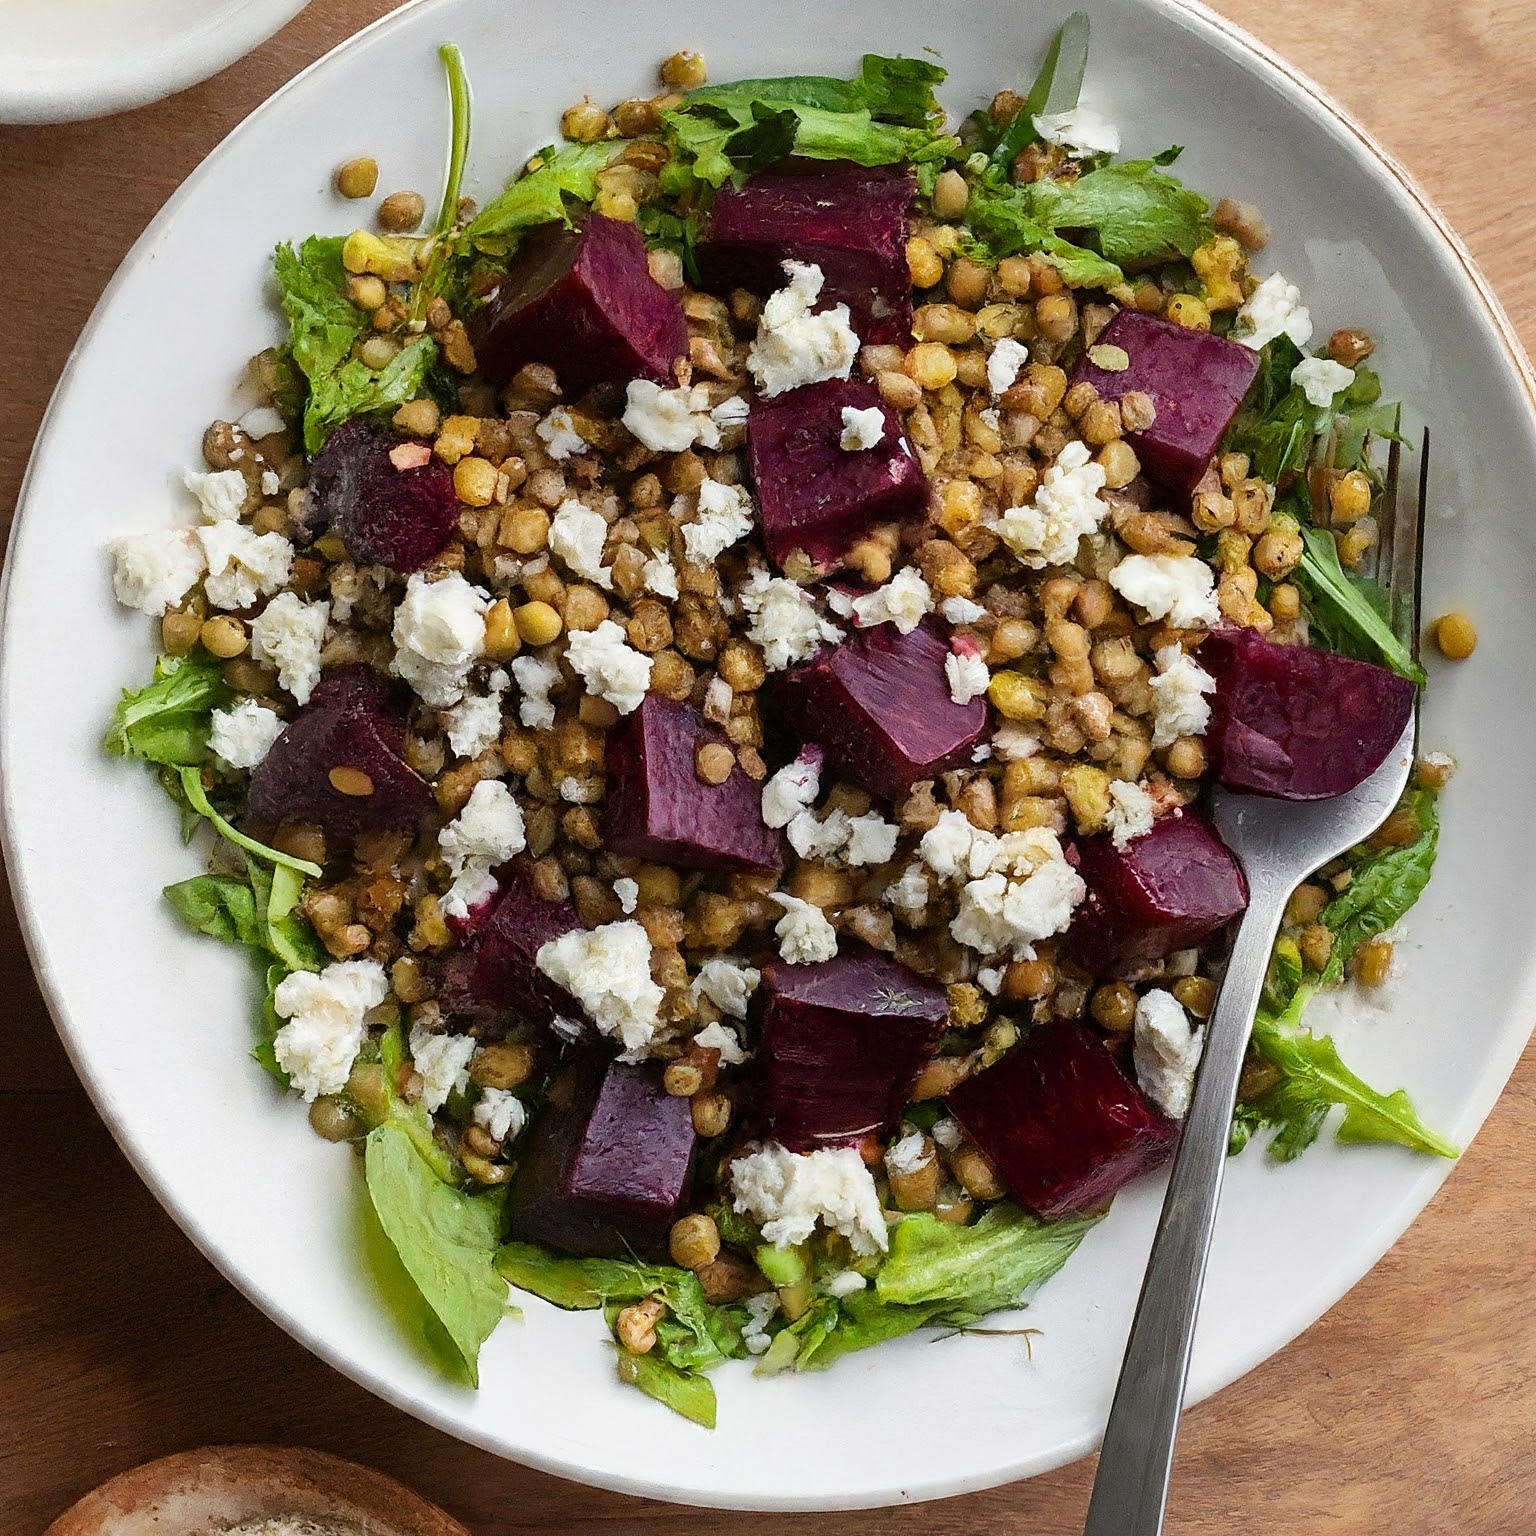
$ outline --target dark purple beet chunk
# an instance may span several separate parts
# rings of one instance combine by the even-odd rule
[[[420,465],[399,470],[389,457],[392,450],[402,447],[404,441],[364,420],[356,418],[335,429],[311,464],[309,489],[313,508],[307,524],[315,531],[327,527],[341,537],[350,555],[361,564],[382,564],[401,574],[421,569],[445,548],[457,527],[460,508],[454,488],[452,470],[433,455]]]
[[[688,332],[677,295],[659,287],[649,273],[642,235],[633,224],[590,213],[579,232],[550,224],[533,235],[515,256],[504,279],[489,299],[474,338],[480,374],[496,384],[528,362],[552,366],[568,397],[604,380],[623,384],[638,376],[670,383],[675,359],[688,355]]]
[[[825,648],[806,663],[786,674],[774,689],[774,700],[786,722],[804,742],[821,744],[831,767],[888,800],[901,800],[916,783],[969,761],[972,749],[988,730],[987,704],[982,697],[960,706],[953,701],[943,666],[949,651],[942,626],[930,618],[904,636],[890,623],[854,633],[843,644]]]
[[[1078,1021],[1058,1021],[1034,1028],[1021,1046],[991,1067],[964,1082],[947,1097],[947,1107],[1002,1178],[1017,1201],[1044,1219],[1094,1207],[1135,1178],[1159,1166],[1171,1153],[1179,1137],[1179,1125],[1163,1116],[1116,1062],[1099,1038]]]
[[[579,1052],[549,1087],[549,1101],[524,1141],[509,1199],[510,1235],[514,1240],[541,1242],[583,1257],[628,1257],[666,1261],[669,1228],[686,1211],[696,1139],[688,1099],[665,1092],[661,1063],[624,1064],[596,1049]]]
[[[754,399],[748,419],[748,444],[751,472],[758,493],[764,542],[769,557],[781,566],[794,549],[804,549],[820,563],[838,562],[851,542],[874,523],[920,518],[928,507],[928,481],[906,441],[899,417],[882,403],[875,387],[859,380],[831,380],[792,390],[772,399]],[[840,446],[843,407],[863,409],[878,406],[885,420],[885,437],[873,448],[848,452]]]
[[[1225,338],[1191,330],[1138,311],[1122,309],[1097,337],[1096,346],[1119,346],[1129,356],[1129,368],[1115,373],[1096,366],[1085,352],[1074,372],[1074,381],[1090,381],[1103,399],[1116,400],[1131,390],[1146,393],[1156,406],[1156,419],[1146,432],[1126,434],[1148,476],[1167,490],[1187,497],[1201,480],[1256,375],[1260,359],[1256,351]]]
[[[788,258],[819,266],[825,278],[819,308],[847,303],[853,328],[865,343],[911,344],[911,281],[905,253],[914,183],[911,172],[893,167],[863,167],[847,162],[796,162],[758,174],[740,189],[723,188],[715,199],[708,236],[695,248],[705,286],[723,293],[739,287],[764,296],[783,286],[782,262]]]
[[[1416,691],[1414,682],[1382,667],[1306,647],[1276,645],[1249,629],[1216,632],[1202,644],[1198,657],[1217,680],[1207,741],[1219,782],[1226,787],[1292,800],[1315,800],[1343,794],[1369,778],[1395,746],[1412,712]]]
[[[607,847],[616,854],[698,870],[777,872],[783,866],[779,836],[761,820],[761,789],[737,766],[723,784],[712,786],[700,781],[695,766],[699,748],[708,743],[726,743],[725,735],[707,724],[691,706],[649,694],[609,737],[606,762],[611,781],[606,815]]]
[[[949,1016],[945,990],[885,955],[854,946],[827,962],[809,965],[768,964],[764,969],[762,990],[767,999],[760,1050],[765,1109],[779,1142],[801,1151],[888,1130],[898,1118],[921,1071],[937,1050]]]
[[[1075,914],[1066,942],[1070,957],[1097,977],[1120,976],[1179,950],[1200,945],[1246,909],[1249,895],[1242,870],[1209,821],[1189,808],[1157,821],[1152,830],[1119,850],[1107,834],[1078,842],[1074,854],[1088,893]]]
[[[589,1022],[581,1004],[538,969],[535,956],[545,943],[583,926],[574,906],[568,901],[549,901],[539,896],[533,887],[531,861],[519,857],[496,870],[500,891],[493,910],[479,925],[475,939],[475,960],[467,982],[468,1001],[480,1007],[511,1010],[525,1021],[550,1027],[558,1017],[582,1023]]]
[[[283,823],[313,823],[321,826],[331,847],[347,847],[363,832],[411,828],[434,804],[429,785],[404,761],[406,714],[389,685],[367,665],[354,664],[328,671],[252,775],[245,815],[254,824],[268,829]],[[373,789],[366,795],[345,795],[334,787],[329,774],[338,767],[354,769],[366,775]]]

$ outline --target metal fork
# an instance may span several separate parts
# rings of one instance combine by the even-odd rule
[[[1417,722],[1411,717],[1394,749],[1373,776],[1346,795],[1318,802],[1294,803],[1216,790],[1211,803],[1212,820],[1247,875],[1251,900],[1238,929],[1216,1007],[1207,1026],[1203,1055],[1142,1287],[1102,1445],[1084,1536],[1160,1536],[1198,1309],[1214,1225],[1237,1092],[1253,1021],[1286,905],[1297,886],[1310,874],[1374,832],[1394,808],[1410,780]],[[1425,430],[1420,467],[1418,503],[1411,518],[1401,518],[1398,497],[1399,444],[1392,443],[1383,500],[1379,566],[1392,597],[1394,626],[1417,655],[1422,535],[1430,444]]]

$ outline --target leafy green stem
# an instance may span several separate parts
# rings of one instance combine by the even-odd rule
[[[450,154],[442,203],[433,230],[434,237],[441,239],[450,233],[456,222],[469,143],[471,118],[469,86],[459,47],[452,43],[443,43],[438,51],[447,75],[451,120]]]
[[[202,784],[200,768],[183,767],[178,770],[180,783],[188,802],[197,813],[211,823],[221,836],[233,844],[263,860],[313,878],[318,878],[324,873],[320,866],[273,849],[243,834],[214,809]]]

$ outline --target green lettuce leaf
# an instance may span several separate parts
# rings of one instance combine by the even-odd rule
[[[410,342],[381,369],[372,369],[358,359],[350,359],[333,371],[310,379],[310,397],[305,411],[304,428],[306,453],[317,453],[332,430],[353,417],[392,411],[422,394],[427,376],[438,355],[437,344],[430,336],[421,336]]]
[[[675,1412],[706,1429],[714,1430],[717,1420],[717,1402],[714,1388],[707,1376],[680,1368],[654,1350],[644,1355],[635,1355],[620,1349],[617,1358],[617,1370],[620,1380],[631,1385]]]
[[[571,223],[568,200],[590,204],[596,193],[596,177],[624,148],[620,140],[585,145],[573,144],[557,149],[546,149],[539,158],[540,165],[515,180],[467,225],[463,234],[468,243],[488,249],[505,249],[510,240],[528,228],[554,222]]]
[[[1415,661],[1407,645],[1396,634],[1379,606],[1379,590],[1343,571],[1333,534],[1323,528],[1305,527],[1301,531],[1306,550],[1294,576],[1328,626],[1355,638],[1364,649],[1368,659],[1376,659],[1422,686],[1426,679],[1422,667]]]
[[[115,709],[105,743],[106,751],[176,768],[203,763],[207,757],[212,712],[230,704],[234,695],[222,679],[222,663],[200,651],[180,658],[158,657],[151,683],[138,690],[125,690]]]
[[[965,214],[969,229],[985,245],[985,253],[993,260],[1022,252],[1043,254],[1058,268],[1066,285],[1074,287],[1107,288],[1121,283],[1125,277],[1119,266],[1100,255],[1057,236],[1034,216],[1028,188],[986,180],[973,185]]]
[[[265,925],[258,912],[256,896],[250,884],[230,876],[204,875],[165,887],[163,894],[186,925],[195,931],[224,941],[254,948],[265,948]]]
[[[371,1205],[394,1250],[423,1299],[454,1346],[471,1385],[478,1385],[478,1351],[507,1310],[506,1285],[493,1264],[502,1226],[504,1191],[469,1195],[443,1182],[400,1126],[389,1122],[370,1131],[365,1144],[365,1179]]]
[[[1122,266],[1188,255],[1214,235],[1206,199],[1163,171],[1153,159],[1104,166],[1072,181],[1043,180],[1027,186],[1027,206],[1033,218],[1047,229],[1088,231],[1104,259]]]

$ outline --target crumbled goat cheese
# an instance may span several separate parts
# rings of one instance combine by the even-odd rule
[[[500,780],[483,780],[476,784],[461,813],[438,833],[438,845],[454,881],[442,904],[449,916],[462,917],[496,888],[490,871],[523,850],[526,844],[523,812],[506,783]]]
[[[985,661],[977,654],[964,655],[951,653],[945,659],[944,669],[952,700],[957,704],[964,705],[987,692],[990,684],[990,674]]]
[[[677,453],[685,451],[698,444],[708,449],[720,447],[720,424],[711,412],[708,387],[701,385],[686,386],[668,389],[648,380],[636,379],[627,385],[626,406],[621,422],[646,447],[656,452]]]
[[[641,705],[648,687],[652,668],[652,658],[628,645],[623,627],[610,619],[606,619],[593,630],[569,634],[566,655],[572,666],[583,679],[588,693],[606,699],[623,715],[628,715]]]
[[[427,704],[440,708],[452,705],[461,698],[467,673],[484,651],[485,615],[490,605],[490,597],[456,571],[432,583],[420,571],[410,576],[404,597],[394,614],[393,639],[396,649],[391,671],[406,681]]]
[[[824,1284],[825,1293],[836,1299],[842,1299],[853,1295],[865,1289],[868,1283],[866,1277],[854,1270],[843,1270],[829,1277]]]
[[[878,405],[862,409],[849,406],[843,407],[841,411],[842,429],[839,441],[840,447],[845,451],[853,452],[869,450],[877,446],[883,440],[885,432],[885,419],[883,410]]]
[[[608,525],[602,515],[574,499],[566,499],[559,507],[551,520],[547,541],[550,551],[578,576],[611,591],[613,585],[611,571],[602,565],[602,554],[608,535]]]
[[[558,663],[532,654],[515,658],[510,665],[521,694],[519,705],[519,720],[525,728],[546,731],[554,726],[556,715],[555,708],[549,697],[551,690],[560,683],[562,675]]]
[[[1000,992],[1005,975],[1004,971],[997,967],[983,967],[978,970],[975,983],[991,996],[996,996]]]
[[[202,546],[192,529],[164,529],[123,536],[108,545],[114,560],[113,590],[119,604],[158,618],[188,592],[204,571],[206,563]]]
[[[1194,555],[1132,555],[1125,556],[1110,572],[1107,580],[1127,601],[1143,609],[1151,621],[1165,619],[1176,628],[1212,627],[1219,623],[1220,615],[1214,591],[1215,579],[1211,567]]]
[[[779,1298],[776,1291],[770,1290],[747,1299],[743,1302],[749,1317],[742,1330],[743,1344],[752,1355],[762,1355],[771,1347],[772,1337],[766,1330],[768,1323],[779,1309]]]
[[[630,915],[636,910],[640,888],[636,881],[626,876],[615,880],[612,887],[623,914]]]
[[[989,760],[992,755],[992,748],[990,744],[985,742],[978,742],[972,749],[971,762],[978,765]]]
[[[284,722],[276,712],[252,699],[247,699],[232,708],[213,712],[209,748],[231,768],[250,769],[260,764],[284,729]]]
[[[799,858],[818,861],[830,860],[840,853],[846,845],[850,834],[850,821],[845,811],[832,809],[824,818],[818,818],[813,810],[805,810],[794,817],[784,830],[790,843]]]
[[[854,614],[854,599],[851,593],[838,586],[830,586],[826,592],[826,598],[829,609],[840,618],[851,619]]]
[[[737,395],[727,398],[714,407],[710,413],[713,420],[724,430],[745,426],[750,416],[750,404],[744,397]]]
[[[1143,1090],[1170,1119],[1182,1120],[1188,1112],[1195,1074],[1203,1050],[1204,1028],[1193,1029],[1185,1010],[1170,992],[1155,988],[1142,995],[1135,1010],[1133,1059],[1138,1080]]]
[[[569,804],[586,804],[595,803],[602,797],[603,785],[601,778],[581,779],[571,776],[567,776],[561,779],[559,786],[560,798]]]
[[[1304,347],[1311,337],[1313,326],[1309,311],[1302,303],[1300,289],[1277,272],[1265,278],[1238,311],[1229,333],[1229,338],[1257,351],[1284,333],[1298,347]]]
[[[995,342],[987,361],[987,377],[990,393],[995,397],[1001,396],[1014,384],[1021,369],[1028,361],[1029,355],[1027,347],[1011,337],[1003,337]]]
[[[1153,799],[1140,784],[1123,779],[1111,781],[1108,791],[1111,803],[1107,818],[1107,825],[1115,847],[1123,850],[1134,840],[1152,830],[1155,819],[1155,809]]]
[[[203,517],[207,522],[237,521],[248,493],[248,485],[243,473],[237,469],[207,472],[185,469],[182,476],[184,486],[196,497]]]
[[[221,609],[239,610],[251,607],[259,597],[277,592],[288,579],[294,556],[294,546],[277,532],[258,534],[239,522],[224,521],[202,526],[197,531],[209,567],[203,583],[210,604]]]
[[[276,497],[281,487],[281,478],[276,471],[268,469],[262,472],[260,483],[261,495],[268,497]]]
[[[974,826],[962,812],[954,810],[941,811],[937,822],[921,838],[918,851],[920,858],[941,880],[954,881],[976,878],[989,872],[1000,844],[997,837]]]
[[[413,1025],[408,1042],[414,1068],[422,1080],[421,1103],[430,1113],[440,1109],[453,1092],[466,1093],[470,1083],[469,1064],[478,1044],[472,1036],[430,1032],[419,1025]]]
[[[727,725],[731,715],[735,694],[729,683],[717,675],[707,683],[702,712],[706,720],[722,727]]]
[[[484,1087],[472,1111],[474,1122],[485,1130],[495,1141],[502,1142],[516,1140],[526,1126],[528,1113],[521,1100],[511,1090]]]
[[[1355,377],[1354,370],[1328,358],[1306,357],[1292,369],[1290,380],[1293,387],[1301,388],[1308,401],[1316,407],[1323,408],[1330,406],[1335,394],[1351,385]]]
[[[907,867],[898,878],[884,891],[885,899],[901,910],[910,914],[917,914],[925,910],[931,895],[927,874],[921,864],[914,862]]]
[[[1031,506],[1007,508],[996,522],[996,531],[1023,565],[1034,570],[1074,561],[1081,538],[1097,531],[1108,507],[1099,495],[1106,478],[1104,467],[1091,459],[1091,450],[1083,442],[1071,441],[1063,447],[1054,464],[1045,471]]]
[[[932,592],[917,567],[905,567],[883,585],[853,601],[852,605],[855,622],[862,628],[872,627],[890,621],[903,636],[913,631],[934,607]]]
[[[887,1149],[884,1160],[888,1171],[896,1175],[909,1175],[917,1172],[933,1160],[933,1150],[920,1130],[912,1130],[905,1134]]]
[[[748,1059],[735,1032],[717,1021],[708,1025],[693,1037],[693,1044],[702,1049],[713,1049],[717,1051],[721,1065],[741,1065]]]
[[[1215,692],[1215,681],[1195,660],[1175,644],[1157,650],[1154,658],[1160,674],[1150,679],[1154,716],[1152,742],[1154,748],[1167,747],[1182,736],[1203,736],[1209,726],[1211,707],[1204,695]]]
[[[1062,857],[1046,861],[1021,881],[1009,881],[1005,875],[994,872],[964,885],[950,932],[956,941],[985,954],[1010,953],[1015,960],[1034,959],[1036,943],[1067,930],[1076,907],[1087,893],[1083,880]]]
[[[782,893],[773,893],[770,897],[784,909],[784,915],[775,926],[775,936],[780,942],[780,955],[788,964],[814,964],[832,959],[838,953],[836,932],[819,907],[807,901]]]
[[[724,1014],[737,1019],[746,1019],[748,1000],[759,984],[761,975],[758,969],[730,956],[717,955],[705,960],[689,989],[696,1000],[701,994]]]
[[[843,638],[841,632],[818,615],[809,596],[787,578],[771,578],[761,568],[753,571],[741,593],[741,601],[751,620],[747,636],[762,649],[766,666],[775,672],[806,659],[824,643],[835,644]]]
[[[370,959],[331,963],[322,972],[295,971],[284,978],[273,991],[273,1008],[279,1017],[289,1021],[277,1030],[273,1043],[276,1062],[288,1074],[292,1085],[307,1101],[342,1090],[366,1035],[365,1015],[389,996],[389,984],[382,965]]]
[[[840,304],[821,314],[811,313],[825,282],[820,268],[791,260],[781,263],[789,284],[769,297],[764,306],[758,333],[748,352],[747,365],[764,397],[772,397],[793,388],[828,379],[848,377],[859,350],[859,339],[850,326],[848,305]]]
[[[709,564],[751,531],[754,522],[752,501],[747,491],[740,485],[729,485],[706,478],[697,490],[697,518],[682,527],[686,559],[698,564]]]
[[[1120,134],[1115,124],[1101,113],[1089,107],[1079,105],[1066,111],[1034,115],[1031,123],[1044,142],[1065,148],[1071,156],[1082,157],[1119,154],[1121,142]]]
[[[945,600],[940,606],[940,610],[946,620],[954,625],[959,625],[975,623],[984,617],[987,611],[982,605],[964,597],[952,597]]]
[[[239,420],[237,424],[250,438],[256,441],[286,431],[286,422],[281,413],[271,405],[258,405],[247,411]]]
[[[875,866],[889,862],[893,858],[899,835],[899,827],[887,821],[875,811],[848,819],[848,836],[843,855],[849,865],[857,867]]]
[[[1026,759],[1038,753],[1041,745],[1039,736],[1026,726],[1016,722],[1003,722],[993,735],[992,744],[995,755],[1004,762]]]
[[[536,435],[544,442],[550,458],[558,462],[587,451],[589,445],[577,430],[569,409],[564,406],[556,406],[535,427]]]
[[[854,1148],[826,1148],[799,1155],[773,1142],[729,1165],[734,1210],[759,1222],[764,1239],[778,1247],[791,1247],[807,1240],[819,1223],[845,1237],[855,1253],[867,1257],[887,1250],[887,1230],[872,1174]]]
[[[471,758],[477,757],[500,739],[502,723],[502,697],[510,685],[507,672],[497,669],[488,680],[488,692],[484,695],[467,694],[458,704],[444,712],[443,723],[452,750],[458,757]]]
[[[292,592],[283,592],[276,596],[250,625],[250,651],[254,660],[271,664],[277,669],[279,685],[301,705],[308,701],[321,672],[321,654],[329,616],[329,605],[324,602],[307,603]]]
[[[668,554],[664,551],[654,554],[641,568],[641,581],[644,588],[656,596],[668,600],[676,600],[680,594],[676,571]]]
[[[651,945],[646,930],[638,921],[628,919],[589,930],[574,930],[542,945],[534,959],[539,970],[577,999],[602,1034],[617,1040],[624,1046],[623,1060],[642,1060],[656,1031],[664,992],[651,977]]]
[[[932,1138],[938,1146],[951,1151],[958,1147],[965,1138],[964,1130],[955,1119],[946,1116],[935,1123],[931,1131]]]

